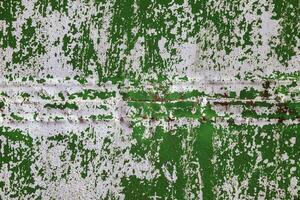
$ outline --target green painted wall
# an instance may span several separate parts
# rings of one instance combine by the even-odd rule
[[[131,200],[150,199],[170,199],[237,200],[276,199],[291,200],[300,198],[300,8],[298,0],[238,0],[153,0],[0,0],[0,199],[127,199]]]

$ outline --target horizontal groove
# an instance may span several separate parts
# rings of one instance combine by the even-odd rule
[[[30,87],[34,86],[53,87],[57,87],[57,85],[62,86],[68,86],[89,87],[97,87],[95,88],[104,87],[115,87],[119,84],[102,83],[98,84],[97,82],[89,82],[85,84],[81,84],[76,81],[74,81],[66,82],[65,80],[62,80],[58,81],[50,81],[42,83],[32,82],[25,82],[27,81],[22,82],[10,81],[12,82],[0,81],[0,87],[16,86],[19,87],[26,86]],[[243,80],[244,81],[236,80],[191,80],[189,81],[185,81],[177,83],[172,83],[171,86],[184,85],[206,84],[212,85],[216,84],[217,85],[221,84],[248,85],[259,85],[264,83],[268,80],[257,80],[253,81]],[[294,81],[296,80],[269,80],[267,81],[271,84],[285,84],[294,83],[292,82],[300,83],[300,80]],[[142,86],[153,86],[151,85],[146,83]],[[126,86],[123,87],[126,88]]]
[[[123,101],[129,103],[155,103],[159,104],[168,103],[185,102],[189,102],[197,104],[201,104],[203,98],[201,97],[200,96],[198,101],[194,100],[187,100],[189,99],[182,100],[178,99],[178,100],[127,100],[120,100],[119,98],[113,97],[108,97],[110,98],[102,99],[98,98],[94,99],[89,99],[83,100],[85,99],[71,100],[62,101],[60,100],[48,100],[42,99],[38,101],[27,100],[23,101],[21,99],[19,100],[9,100],[9,98],[4,98],[6,103],[11,104],[21,105],[25,104],[39,104],[48,103],[46,104],[53,103],[58,103],[62,104],[67,103],[83,103],[84,105],[89,104],[93,104],[100,103],[107,104],[119,102]],[[241,102],[245,104],[253,104],[259,102],[274,104],[274,105],[295,102],[295,103],[300,102],[300,98],[298,99],[293,99],[285,101],[279,101],[271,98],[267,99],[253,99],[227,98],[207,98],[206,96],[205,100],[206,98],[207,103],[216,105],[225,106],[231,106],[231,103],[234,103]]]
[[[171,119],[163,118],[156,118],[146,117],[148,118],[140,117],[126,117],[126,119],[125,120],[123,116],[116,117],[111,116],[113,117],[110,119],[100,119],[94,120],[88,119],[82,119],[81,117],[69,119],[63,119],[55,121],[56,120],[33,120],[25,119],[21,121],[19,121],[12,119],[0,119],[0,123],[5,123],[22,124],[30,122],[33,123],[64,123],[68,122],[77,123],[94,123],[114,121],[115,122],[127,124],[131,122],[142,121],[164,122],[171,123],[176,123],[181,121],[196,122],[210,122],[215,124],[224,123],[224,122],[228,123],[228,121],[233,120],[234,123],[242,123],[244,124],[249,123],[253,123],[258,125],[260,123],[268,123],[275,124],[281,122],[279,123],[294,124],[299,124],[300,122],[300,118],[292,119],[294,120],[289,119],[271,118],[273,119],[261,118],[242,117],[236,116],[225,117],[221,116],[215,116],[213,120],[209,120],[201,119],[201,116],[199,119],[195,119],[187,117],[175,118]],[[71,116],[72,115],[62,115],[61,117],[67,118]]]
[[[86,105],[85,103],[92,103],[90,104],[97,103],[103,103],[108,104],[108,102],[103,102],[106,101],[110,101],[116,97],[109,97],[111,98],[103,99],[97,98],[92,100],[90,99],[85,100],[81,99],[75,100],[68,100],[64,101],[58,100],[48,100],[42,99],[38,101],[34,101],[30,100],[21,101],[21,98],[20,101],[13,100],[11,101],[6,99],[5,103],[6,102],[10,104],[15,104],[19,105],[26,104],[39,104],[48,103],[46,104],[57,103],[61,104],[68,103],[84,103]],[[111,102],[112,103],[116,101]]]
[[[294,99],[290,100],[287,102],[283,101],[279,101],[271,98],[267,99],[249,99],[231,98],[217,98],[205,97],[205,98],[208,103],[218,104],[229,103],[230,106],[230,103],[239,102],[248,103],[263,102],[277,104],[288,103],[289,101],[296,102],[300,102],[300,98],[298,99]],[[189,102],[196,103],[200,104],[202,101],[200,100],[204,98],[202,97],[195,97],[199,99],[199,101],[191,100],[185,99],[187,100],[179,100],[181,99],[175,100],[123,100],[129,103],[140,102],[150,103],[154,103],[177,102]]]

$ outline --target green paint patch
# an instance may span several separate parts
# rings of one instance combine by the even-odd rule
[[[78,110],[79,108],[77,104],[76,103],[72,103],[66,102],[67,103],[62,104],[64,103],[49,103],[45,104],[44,108],[45,107],[46,108],[59,109],[63,109],[61,110],[65,109]]]
[[[12,114],[10,115],[12,119],[16,120],[17,121],[21,121],[25,119],[21,116],[14,113],[10,113]]]
[[[181,118],[185,118],[200,119],[204,117],[208,120],[212,119],[212,118],[217,116],[215,112],[208,106],[203,107],[198,103],[193,102],[189,101],[180,101],[176,102],[151,103],[141,102],[128,102],[128,105],[135,108],[136,110],[134,115],[137,117],[147,118],[160,119],[164,119]]]
[[[255,99],[258,95],[259,97],[259,92],[253,88],[249,88],[251,89],[245,89],[240,92],[240,98],[243,99]]]
[[[13,129],[8,127],[0,126],[0,136],[5,139],[1,139],[1,147],[3,148],[0,153],[0,167],[1,171],[5,168],[10,172],[9,181],[1,179],[0,188],[7,197],[11,199],[16,198],[34,197],[39,188],[35,183],[32,174],[33,155],[33,151],[34,143],[32,138],[28,135],[24,134],[21,130]]]
[[[115,97],[115,92],[111,92],[107,91],[104,92],[90,89],[85,89],[81,92],[79,92],[71,94],[69,97],[70,100],[75,99],[77,97],[84,99],[82,100],[86,100],[88,99],[93,100],[97,98],[102,99],[106,99],[111,97]]]
[[[147,157],[154,163],[157,169],[159,169],[162,175],[153,179],[152,181],[139,179],[133,176],[123,180],[122,183],[125,187],[124,191],[128,199],[136,195],[141,195],[152,196],[156,195],[161,196],[165,195],[172,196],[176,199],[182,199],[188,196],[199,196],[199,188],[195,190],[190,190],[189,194],[184,193],[184,189],[199,184],[199,176],[197,179],[197,174],[193,174],[196,165],[190,165],[190,163],[196,163],[201,169],[201,176],[204,186],[203,194],[204,198],[213,198],[214,196],[212,191],[213,185],[213,167],[211,161],[213,155],[212,138],[214,131],[212,124],[206,123],[192,129],[187,126],[183,126],[169,132],[164,131],[161,127],[157,126],[151,138],[145,138],[144,135],[146,130],[144,126],[135,126],[133,129],[133,137],[137,140],[137,144],[132,147],[131,150],[133,154],[144,158]],[[170,173],[175,169],[171,166],[176,166],[176,178],[173,183],[163,172],[166,166]],[[146,182],[150,189],[144,187]],[[132,187],[134,183],[137,187]]]
[[[109,120],[113,119],[113,116],[111,115],[91,115],[89,118],[94,121],[96,121]]]

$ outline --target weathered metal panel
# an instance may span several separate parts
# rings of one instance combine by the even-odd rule
[[[0,199],[213,199],[298,199],[300,194],[300,165],[300,101],[300,35],[299,2],[295,0],[250,1],[190,0],[161,1],[97,0],[76,1],[64,0],[2,0],[0,6]]]

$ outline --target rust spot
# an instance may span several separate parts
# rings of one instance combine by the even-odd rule
[[[150,120],[153,121],[157,121],[157,118],[153,117],[151,117]]]
[[[255,102],[251,100],[252,101],[247,101],[246,104],[253,107],[257,104]]]
[[[156,102],[163,102],[166,100],[162,98],[157,94],[156,93],[153,97],[153,101]]]
[[[266,80],[268,81],[266,81],[262,84],[264,89],[266,89],[270,88],[270,81]]]
[[[168,117],[167,121],[170,122],[175,120],[175,119]]]
[[[214,102],[215,105],[219,105],[227,107],[228,105],[229,107],[229,102]]]
[[[268,99],[271,95],[268,90],[265,90],[261,92],[260,95],[262,97]]]
[[[79,117],[79,121],[80,123],[84,123],[84,121],[83,117]]]

